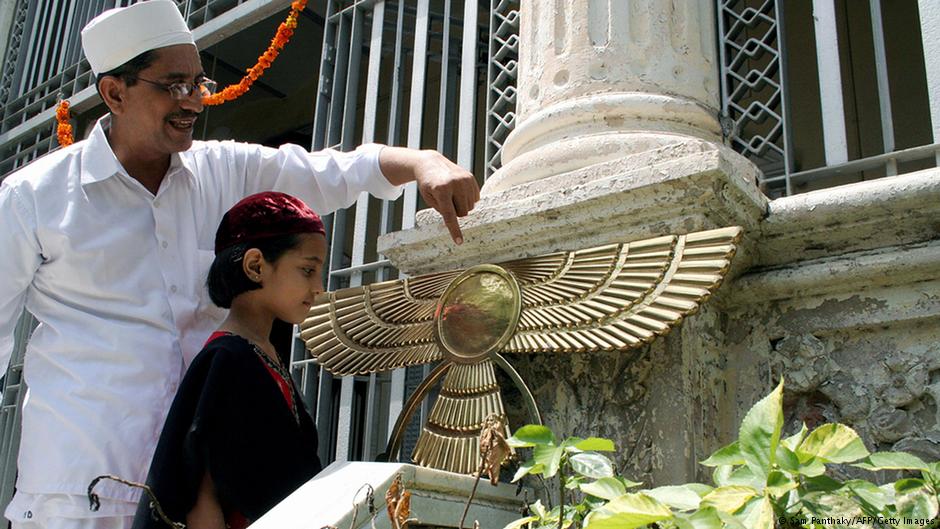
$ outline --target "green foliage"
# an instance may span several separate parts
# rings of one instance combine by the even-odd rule
[[[695,483],[636,490],[641,484],[619,476],[610,458],[600,453],[615,451],[614,443],[608,439],[570,437],[560,443],[547,427],[530,425],[520,428],[508,441],[514,447],[531,449],[531,457],[519,467],[513,482],[529,474],[558,481],[562,504],[546,510],[540,499],[528,507],[531,515],[512,523],[504,529],[543,529],[556,528],[619,529],[648,528],[669,529],[819,529],[840,525],[839,519],[849,519],[841,525],[909,529],[940,528],[940,462],[926,463],[911,454],[896,452],[869,452],[853,429],[838,423],[825,424],[809,431],[804,423],[800,431],[784,436],[782,406],[783,382],[751,408],[740,426],[738,439],[714,453],[701,464],[713,468],[713,485]],[[827,475],[828,465],[848,465],[868,471],[908,471],[913,476],[880,485],[859,478],[842,482]]]

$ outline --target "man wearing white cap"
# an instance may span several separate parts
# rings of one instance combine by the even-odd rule
[[[232,142],[193,142],[192,135],[203,92],[214,87],[203,71],[194,41],[174,2],[154,0],[102,13],[82,30],[83,48],[97,79],[98,91],[111,113],[97,122],[89,138],[47,155],[6,178],[0,187],[0,279],[0,366],[9,362],[14,324],[24,306],[40,321],[26,351],[24,375],[30,389],[24,404],[17,493],[5,513],[15,528],[130,528],[139,492],[107,480],[96,486],[102,508],[92,513],[85,495],[90,480],[105,473],[143,482],[169,405],[186,366],[225,315],[209,301],[203,284],[213,256],[213,237],[222,214],[245,195],[274,189],[300,197],[321,215],[352,204],[363,190],[385,199],[398,197],[401,185],[414,179],[427,202],[441,212],[456,242],[461,242],[456,218],[470,211],[480,194],[473,176],[437,153],[371,145],[346,154],[330,151],[312,153],[292,144],[276,149]]]

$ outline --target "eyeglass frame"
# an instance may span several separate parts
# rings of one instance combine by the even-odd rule
[[[142,78],[138,76],[130,76],[127,78],[145,82],[154,86],[160,87],[166,90],[174,100],[181,101],[190,97],[195,91],[203,95],[210,95],[214,93],[217,87],[217,82],[206,77],[199,81],[188,82],[184,81],[179,81],[171,83],[162,83]],[[206,88],[207,93],[203,92],[201,88]],[[206,85],[211,83],[211,88]]]

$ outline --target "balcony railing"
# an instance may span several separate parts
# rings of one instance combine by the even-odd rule
[[[940,140],[940,54],[936,38],[921,38],[940,23],[940,6],[933,2],[867,0],[854,2],[815,0],[811,2],[786,2],[782,0],[722,0],[718,2],[723,98],[723,124],[729,144],[761,167],[764,192],[774,197],[936,166]]]
[[[55,107],[61,99],[68,98],[77,112],[88,110],[100,101],[95,91],[93,73],[81,53],[80,30],[94,16],[109,8],[134,4],[137,0],[16,0],[16,4],[0,86],[0,175],[6,174],[54,148],[55,144],[52,123]],[[235,31],[285,8],[290,4],[290,0],[176,0],[201,48],[205,48]]]

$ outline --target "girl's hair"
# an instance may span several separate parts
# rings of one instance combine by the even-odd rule
[[[218,252],[210,268],[206,283],[209,295],[214,304],[222,308],[230,308],[234,298],[245,292],[260,288],[262,285],[249,279],[242,268],[242,260],[246,252],[253,247],[259,249],[266,261],[273,263],[290,250],[298,246],[300,242],[300,235],[296,233],[265,238],[249,243],[242,243],[233,245]]]

